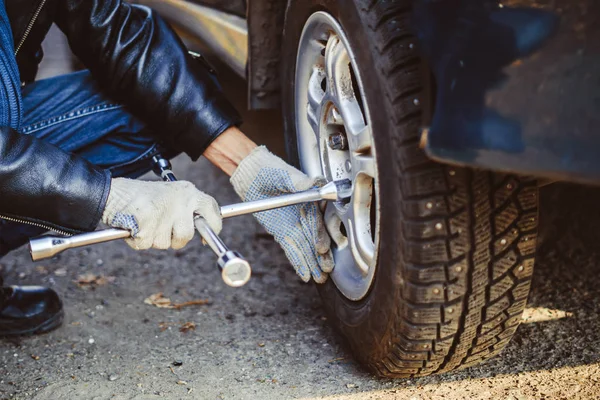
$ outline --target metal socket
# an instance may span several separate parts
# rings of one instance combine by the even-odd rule
[[[249,263],[236,251],[227,251],[219,257],[218,261],[219,267],[222,272],[222,278],[227,285],[231,287],[240,287],[246,284],[249,280],[251,276],[251,268]]]

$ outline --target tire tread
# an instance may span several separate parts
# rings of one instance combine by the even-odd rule
[[[401,292],[404,305],[390,335],[386,352],[379,349],[362,361],[383,377],[409,377],[449,371],[474,365],[499,353],[514,334],[527,298],[532,274],[537,224],[537,191],[535,181],[518,177],[444,166],[430,161],[418,147],[423,104],[419,97],[423,90],[421,62],[418,56],[416,39],[409,33],[410,1],[357,1],[363,12],[364,26],[371,36],[376,49],[380,76],[385,83],[385,94],[393,110],[390,115],[401,134],[396,135],[393,143],[399,155],[394,166],[400,179],[400,190],[402,194],[402,243],[404,262]]]

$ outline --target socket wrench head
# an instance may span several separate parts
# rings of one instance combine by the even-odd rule
[[[348,179],[341,179],[343,180],[332,181],[326,184],[319,189],[319,194],[322,200],[335,201],[343,203],[347,203],[350,199],[352,195],[352,182]]]
[[[57,254],[69,248],[70,242],[70,238],[61,238],[50,236],[44,237],[43,235],[42,237],[31,240],[29,244],[29,248],[31,257],[33,261],[36,261],[52,257]]]
[[[250,265],[238,252],[232,251],[227,251],[219,257],[218,263],[221,270],[223,280],[228,286],[235,287],[240,287],[246,284],[249,280],[251,276],[251,269]]]

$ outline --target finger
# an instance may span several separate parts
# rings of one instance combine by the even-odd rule
[[[331,250],[328,250],[326,253],[322,254],[318,254],[317,257],[318,263],[322,271],[326,273],[331,273],[335,267],[335,263]]]
[[[328,274],[322,270],[319,264],[319,257],[323,257],[315,252],[313,252],[311,257],[306,257],[309,264],[309,268],[313,279],[316,283],[322,284],[327,280]]]
[[[137,250],[141,250],[136,242],[136,240],[132,238],[129,238],[125,239],[125,242],[128,246],[137,251]]]
[[[328,183],[327,179],[324,177],[320,176],[313,179],[313,187],[321,187]]]
[[[316,220],[316,231],[317,229],[315,248],[316,246],[317,253],[321,254],[325,254],[329,252],[331,247],[331,239],[325,227],[324,219],[321,213],[317,211],[318,213]]]
[[[307,245],[305,252],[309,265],[310,270],[314,280],[318,283],[324,283],[327,278],[327,273],[333,269],[333,259],[330,253],[330,240],[324,228],[323,219],[318,209],[316,204],[308,204],[300,207],[300,211],[302,232],[304,236],[304,241]],[[325,237],[319,240],[319,235],[320,231],[325,232]],[[325,269],[320,268],[321,262],[325,267]]]
[[[318,201],[319,209],[323,215],[326,209],[328,204],[329,204],[328,201],[324,200],[323,200],[319,202]]]
[[[308,226],[303,223],[302,225],[304,238],[304,242],[306,246],[304,250],[305,259],[307,260],[307,264],[313,279],[316,283],[324,283],[327,279],[327,273],[321,269],[319,260],[321,259],[322,255],[317,252],[315,244],[315,221],[308,218],[303,220],[303,222],[308,222],[313,225]]]
[[[145,221],[145,223],[141,224],[137,232],[133,237],[131,243],[131,247],[137,250],[146,250],[151,248],[153,243],[154,235],[155,230],[156,232],[156,221],[147,217],[146,215],[138,216],[141,221]],[[143,214],[143,210],[142,212],[139,214]]]
[[[195,229],[194,225],[193,216],[188,216],[181,219],[174,224],[172,234],[171,245],[173,249],[180,249],[186,246],[192,239],[195,233]]]
[[[151,237],[141,236],[143,235],[139,235],[134,238],[126,239],[127,244],[131,247],[136,250],[146,250],[151,248],[152,246],[153,241]]]
[[[215,199],[201,192],[199,192],[201,196],[197,199],[196,204],[194,212],[204,218],[213,231],[217,234],[221,233],[222,227],[222,219],[219,205]]]
[[[296,272],[299,276],[304,282],[309,282],[311,278],[311,273],[308,264],[309,264],[305,257],[301,246],[298,246],[298,242],[297,244],[292,237],[286,237],[279,243],[285,252],[287,258],[294,268]]]
[[[325,223],[326,233],[330,240],[337,244],[343,243],[347,238],[343,235],[341,230],[342,222],[337,214],[333,213],[326,221],[324,217]]]
[[[312,203],[300,207],[300,216],[302,225],[302,229],[306,237],[314,248],[317,254],[325,254],[330,250],[331,244],[331,240],[326,230],[322,214],[320,212],[316,204]]]
[[[161,250],[165,250],[170,248],[171,244],[172,231],[173,229],[171,224],[162,224],[156,231],[156,233],[153,239],[152,248]]]

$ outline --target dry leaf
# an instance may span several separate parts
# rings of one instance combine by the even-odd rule
[[[159,325],[158,325],[161,331],[162,332],[168,329],[169,327],[169,326],[173,325],[172,323],[162,322],[160,322]]]
[[[162,292],[160,292],[152,295],[145,299],[144,302],[146,304],[153,305],[160,308],[172,308],[171,300],[168,298],[164,297]]]
[[[545,308],[543,307],[535,307],[531,308],[527,307],[523,312],[522,317],[523,323],[528,323],[541,322],[555,320],[572,317],[573,313],[561,310]]]
[[[195,330],[196,326],[194,322],[186,322],[180,327],[179,331],[184,333],[189,331],[190,330]]]
[[[209,300],[205,299],[199,299],[186,302],[182,303],[172,303],[170,298],[164,297],[163,293],[159,292],[152,295],[145,299],[144,302],[146,304],[153,305],[157,307],[161,308],[182,309],[180,308],[196,305],[204,305],[209,304]]]
[[[178,309],[182,309],[180,308],[196,305],[205,305],[209,304],[209,300],[207,299],[197,299],[199,300],[194,300],[182,303],[172,304],[173,308]]]
[[[96,275],[91,273],[88,273],[83,275],[79,275],[76,281],[73,281],[80,287],[92,287],[103,286],[109,283],[115,282],[115,277],[111,276]]]

